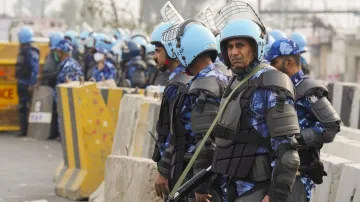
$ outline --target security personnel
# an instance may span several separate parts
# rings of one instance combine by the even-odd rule
[[[83,62],[84,66],[84,70],[83,71],[85,75],[85,79],[86,81],[90,79],[91,78],[87,75],[91,75],[92,67],[95,66],[96,63],[93,56],[96,52],[96,38],[97,34],[95,33],[91,33],[84,42],[85,50]]]
[[[171,156],[172,156],[169,186],[172,188],[179,178],[189,160],[213,121],[217,114],[219,109],[220,99],[226,87],[229,78],[222,72],[216,68],[214,63],[217,57],[216,40],[212,32],[200,22],[193,19],[189,19],[180,24],[176,34],[171,34],[175,30],[169,29],[164,35],[164,41],[172,44],[171,46],[175,51],[177,58],[182,65],[186,67],[186,74],[193,76],[189,83],[178,89],[175,104],[171,110],[171,134],[170,147],[172,150]],[[220,185],[215,178],[215,182],[209,179],[198,186],[195,190],[195,195],[189,195],[188,201],[195,201],[199,202],[208,201],[209,194],[212,195],[211,201],[221,201],[223,193],[220,190]],[[213,138],[209,138],[204,148],[202,148],[199,156],[193,166],[193,171],[187,177],[197,173],[201,170],[210,166],[215,146],[213,142]]]
[[[168,194],[169,189],[168,184],[168,177],[169,179],[171,165],[170,164],[172,158],[169,146],[170,130],[170,106],[173,106],[179,87],[187,84],[193,77],[185,74],[185,67],[183,67],[177,59],[175,53],[171,48],[168,43],[162,43],[162,33],[171,27],[171,23],[166,23],[162,23],[157,26],[152,33],[151,38],[151,42],[155,47],[154,59],[158,67],[160,72],[169,72],[170,74],[167,79],[165,89],[162,98],[161,106],[156,128],[158,135],[158,144],[156,144],[152,159],[158,163],[158,173],[155,179],[155,190],[158,196],[162,197],[164,195]],[[162,145],[159,149],[158,145]],[[166,153],[165,150],[169,150]]]
[[[65,83],[67,80],[74,81],[79,80],[80,76],[83,76],[83,72],[81,71],[81,67],[77,61],[71,57],[72,46],[69,41],[65,40],[61,40],[55,47],[55,56],[60,62],[60,71],[57,77],[57,84]]]
[[[50,51],[46,58],[41,78],[41,83],[42,85],[46,85],[52,88],[54,93],[55,91],[57,77],[60,71],[60,61],[55,55],[55,48],[58,42],[59,43],[63,38],[64,40],[64,35],[60,32],[56,32],[50,35]],[[51,130],[50,134],[49,139],[52,139],[57,137],[60,136],[59,131],[57,128],[58,119],[56,101],[54,98],[53,105],[51,124]]]
[[[340,130],[340,119],[335,110],[327,99],[328,89],[316,81],[303,74],[300,63],[300,49],[294,41],[287,39],[282,39],[277,41],[272,45],[270,50],[266,59],[277,69],[290,77],[296,89],[296,99],[295,104],[301,130],[298,140],[302,147],[299,149],[299,153],[301,161],[300,171],[301,175],[297,177],[296,183],[293,188],[293,194],[289,197],[288,202],[309,202],[311,198],[311,192],[314,184],[321,184],[324,173],[324,167],[320,160],[319,155],[320,149],[324,143],[329,143],[333,141],[336,135]]]
[[[215,136],[216,147],[212,167],[213,171],[227,178],[227,182],[221,186],[227,189],[227,202],[286,202],[296,178],[296,173],[300,164],[299,154],[296,150],[297,145],[295,135],[300,133],[295,109],[293,105],[294,99],[294,88],[288,76],[280,72],[263,61],[265,41],[265,27],[249,19],[233,19],[224,26],[220,33],[220,47],[226,65],[232,69],[234,75],[222,98],[229,99],[230,92],[235,91],[225,108],[211,133]],[[240,82],[244,82],[239,88],[235,88]]]
[[[154,59],[155,50],[155,46],[149,43],[146,49],[146,55],[144,61],[147,65],[148,72],[149,72],[147,85],[156,85],[165,86],[167,82],[169,75],[167,71],[163,72],[159,71],[158,67],[157,69],[157,64],[155,60]]]
[[[300,33],[296,32],[293,32],[290,37],[291,40],[295,42],[298,46],[300,51],[300,54],[302,54],[308,51],[307,42],[307,40],[305,36]],[[301,56],[301,66],[302,70],[306,76],[310,74],[310,72],[309,66],[305,58]]]
[[[41,82],[42,85],[47,85],[53,88],[54,89],[56,85],[56,79],[57,75],[59,72],[59,63],[60,63],[59,59],[55,57],[55,48],[58,42],[59,43],[63,38],[64,40],[64,35],[60,32],[56,32],[50,35],[50,41],[49,48],[50,46],[50,51],[46,58],[43,71],[42,73]]]
[[[115,67],[111,64],[113,63],[108,62],[105,57],[106,51],[104,50],[99,50],[98,52],[94,54],[94,58],[97,63],[96,67],[93,68],[92,75],[90,79],[97,82],[105,80],[109,80],[111,79],[116,80],[117,73]]]
[[[31,101],[32,94],[34,86],[37,81],[37,76],[39,69],[39,50],[32,45],[33,39],[33,30],[29,27],[25,26],[20,30],[18,34],[18,38],[20,43],[20,49],[17,57],[15,78],[16,77],[18,81],[17,86],[17,91],[19,99],[19,106],[18,104],[19,114],[20,132],[17,136],[26,136],[28,123],[27,122],[29,102]]]
[[[142,60],[141,52],[142,50],[141,45],[133,41],[127,41],[124,46],[123,53],[122,55],[125,61],[127,60],[129,61],[125,64],[125,68],[123,72],[125,72],[126,80],[129,86],[130,87],[134,88],[136,87],[141,88],[145,88],[148,80],[148,74],[147,67],[146,63]]]
[[[72,51],[72,58],[79,62],[84,59],[82,58],[78,48],[79,48],[78,39],[78,33],[76,31],[70,30],[65,33],[65,39],[69,41],[71,44],[73,48]]]

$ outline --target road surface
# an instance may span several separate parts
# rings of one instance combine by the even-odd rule
[[[19,138],[10,133],[0,133],[0,197],[0,202],[70,202],[55,195],[53,177],[56,168],[62,160],[61,146],[59,141],[54,140],[48,141],[40,141],[28,138]]]

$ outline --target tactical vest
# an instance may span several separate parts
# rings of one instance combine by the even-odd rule
[[[298,151],[301,163],[299,170],[301,172],[309,172],[311,173],[306,173],[307,175],[312,177],[312,179],[316,184],[320,184],[321,183],[316,181],[317,177],[321,176],[321,180],[322,178],[322,171],[324,170],[319,170],[314,167],[313,165],[317,165],[319,161],[320,162],[321,162],[319,152],[320,154],[320,148],[311,148],[309,149],[299,149]],[[307,78],[303,78],[305,79],[299,83],[296,87],[296,101],[297,101],[307,96],[316,95],[317,97],[321,97],[323,96],[327,97],[328,93],[328,89],[323,85],[312,79]],[[315,173],[314,177],[312,174],[314,174]]]
[[[267,148],[271,151],[270,137],[263,138],[250,122],[248,114],[250,111],[250,100],[254,92],[258,88],[262,88],[271,90],[278,93],[277,100],[282,99],[282,103],[285,102],[287,96],[292,97],[294,90],[291,81],[282,79],[284,75],[276,70],[270,70],[261,74],[258,78],[254,78],[245,82],[242,86],[238,88],[233,96],[233,99],[229,102],[213,131],[212,134],[215,138],[217,146],[213,160],[212,166],[212,170],[217,173],[228,175],[232,178],[256,182],[267,180],[271,178],[271,168],[270,164],[271,160],[270,154],[255,154],[259,146]],[[234,87],[240,82],[237,77],[233,77],[231,84],[224,94],[223,98],[227,98]],[[222,105],[225,99],[222,99]]]
[[[162,96],[162,100],[160,108],[159,117],[159,119],[157,123],[156,128],[158,135],[158,142],[161,144],[165,143],[168,135],[170,132],[170,116],[171,112],[173,109],[176,99],[170,100],[167,99],[165,94],[168,90],[170,86],[175,88],[178,89],[182,88],[187,85],[186,84],[190,82],[190,80],[194,77],[190,76],[186,75],[186,74],[179,73],[175,75],[173,79],[168,82],[164,90],[164,95]],[[155,151],[154,151],[152,159],[156,162],[158,162],[161,158],[159,149],[161,149],[156,146],[155,147]]]
[[[22,49],[21,48],[17,56],[16,65],[16,70],[15,74],[16,78],[21,79],[28,80],[31,78],[32,70],[31,62],[29,56],[28,52]],[[35,51],[39,54],[39,50],[34,47],[30,47],[28,51]]]
[[[148,78],[147,75],[147,68],[146,63],[141,60],[134,60],[132,64],[132,65],[136,66],[135,70],[132,74],[130,79],[132,83],[132,87],[145,88],[147,83]]]
[[[187,162],[191,159],[192,154],[186,152],[186,146],[189,144],[195,144],[195,138],[203,138],[201,137],[190,137],[181,119],[181,113],[184,102],[187,96],[193,96],[197,97],[197,103],[191,113],[192,132],[199,135],[206,132],[215,118],[219,110],[219,106],[217,102],[208,100],[207,98],[220,99],[225,89],[225,83],[213,77],[205,77],[194,80],[191,85],[181,86],[178,91],[175,101],[170,104],[170,127],[172,136],[171,137],[171,146],[174,152],[171,164],[170,186],[178,180],[185,167]]]
[[[54,54],[52,50],[47,56],[45,62],[42,74],[43,74],[43,78],[41,82],[42,85],[47,85],[53,88],[56,86],[56,82],[58,74],[59,74],[60,70],[58,67],[59,64],[55,61],[53,54]]]

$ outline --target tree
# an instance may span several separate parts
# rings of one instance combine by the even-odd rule
[[[16,16],[22,17],[23,16],[42,17],[44,17],[44,12],[46,8],[46,4],[47,5],[53,1],[54,0],[17,0],[15,4],[14,3],[14,8]]]

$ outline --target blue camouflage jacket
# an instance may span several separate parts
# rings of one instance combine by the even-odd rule
[[[102,81],[103,77],[106,80],[112,79],[116,80],[116,78],[117,74],[116,69],[111,63],[106,61],[105,64],[104,68],[101,71],[99,70],[95,67],[93,68],[92,75],[91,77],[95,79],[96,81],[97,82]]]
[[[81,70],[81,67],[76,60],[70,57],[60,63],[60,71],[57,77],[57,84],[65,83],[67,77],[72,81],[79,80],[79,77],[84,75],[83,74]]]
[[[35,48],[31,46],[27,46],[21,49],[25,56],[24,62],[26,63],[30,63],[31,69],[31,75],[30,79],[20,79],[18,80],[19,84],[28,85],[32,85],[36,84],[37,80],[37,76],[39,71],[39,51]]]
[[[325,131],[325,128],[322,123],[320,123],[312,112],[311,107],[311,103],[313,103],[315,98],[316,100],[321,98],[314,95],[310,95],[312,96],[307,96],[296,101],[295,106],[296,108],[299,121],[300,129],[302,130],[307,128],[311,128],[317,133],[315,134],[323,135]],[[312,194],[311,190],[315,187],[315,185],[310,178],[305,175],[301,174],[301,179],[303,184],[304,184],[307,195],[308,202],[309,201],[310,201]],[[306,77],[301,69],[300,71],[290,77],[295,87],[301,83],[307,76]]]

